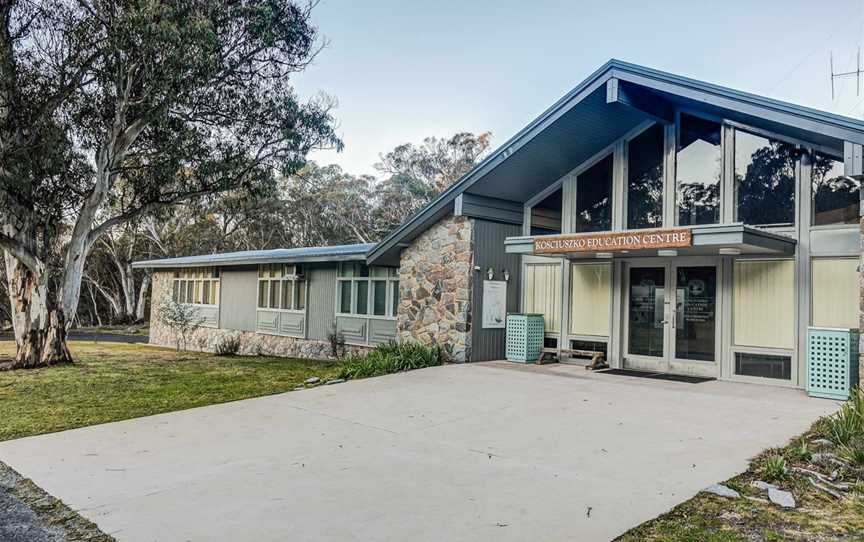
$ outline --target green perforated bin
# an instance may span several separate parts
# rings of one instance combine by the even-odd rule
[[[544,318],[542,314],[508,314],[506,320],[506,360],[515,362],[528,363],[537,361],[540,357],[544,341]]]
[[[857,384],[859,379],[858,346],[859,332],[853,329],[823,328],[809,327],[807,341],[807,392],[809,396],[841,400],[848,399],[851,388]]]

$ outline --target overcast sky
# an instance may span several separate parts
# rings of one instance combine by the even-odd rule
[[[352,174],[371,173],[379,155],[404,142],[419,142],[426,136],[446,137],[460,131],[492,131],[494,149],[612,57],[701,80],[854,117],[864,117],[864,80],[858,97],[854,78],[836,81],[836,99],[830,98],[829,53],[833,51],[836,72],[854,70],[857,50],[864,39],[864,1],[841,0],[801,1],[663,1],[445,0],[322,0],[313,13],[313,21],[330,44],[307,70],[293,80],[301,97],[324,91],[339,100],[336,116],[345,146],[344,152],[318,152],[311,157],[320,163],[336,163]]]

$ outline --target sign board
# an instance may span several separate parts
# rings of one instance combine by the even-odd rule
[[[660,249],[688,247],[692,245],[692,234],[688,228],[636,230],[614,232],[596,232],[592,233],[539,236],[534,239],[534,254],[548,254],[578,252],[612,252],[626,250]]]
[[[501,281],[483,280],[483,289],[482,320],[482,328],[505,328],[506,317],[507,285],[507,281]]]

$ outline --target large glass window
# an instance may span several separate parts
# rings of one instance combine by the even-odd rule
[[[794,224],[795,208],[795,165],[799,151],[794,145],[769,139],[736,129],[735,134],[735,187],[737,198],[737,220],[746,224],[763,225],[787,225]]]
[[[655,124],[630,141],[628,146],[627,203],[627,229],[662,227],[663,215],[663,177],[664,131],[663,126]]]
[[[218,306],[219,302],[220,281],[218,268],[210,267],[201,268],[189,268],[174,272],[173,276],[172,299],[176,302],[181,303]]]
[[[813,206],[812,225],[849,224],[857,224],[859,219],[860,181],[844,176],[844,166],[843,162],[818,153],[813,155],[812,174],[812,186]]]
[[[812,260],[812,286],[811,290],[812,314],[812,325],[826,327],[849,328],[858,328],[859,314],[859,287],[858,258],[820,258]]]
[[[562,195],[562,190],[559,188],[541,201],[531,207],[530,219],[531,235],[542,235],[557,234],[561,233],[561,221],[563,200]]]
[[[258,309],[286,310],[301,311],[305,309],[306,286],[305,279],[301,266],[290,264],[269,264],[259,266],[258,275]]]
[[[398,268],[368,267],[359,263],[340,263],[337,281],[338,300],[337,304],[339,313],[345,315],[392,317],[397,316],[398,300]]]
[[[719,123],[688,115],[681,114],[678,138],[676,149],[676,191],[678,214],[678,224],[683,225],[710,224],[719,223],[720,211],[720,183],[722,167],[721,140],[721,127]]]
[[[613,155],[610,154],[589,168],[578,176],[576,182],[576,215],[574,223],[574,232],[606,231],[611,229],[612,205]]]

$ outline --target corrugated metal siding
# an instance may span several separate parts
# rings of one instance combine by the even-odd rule
[[[505,254],[504,243],[506,237],[521,235],[521,226],[497,223],[476,219],[474,231],[475,266],[479,266],[482,272],[474,275],[475,280],[472,297],[472,344],[471,361],[482,361],[504,359],[505,329],[482,329],[482,281],[485,277],[485,270],[491,266],[495,271],[495,280],[502,280],[503,268],[511,272],[507,292],[507,312],[515,312],[519,308],[519,291],[521,268],[519,254]]]
[[[247,331],[256,331],[257,270],[232,270],[223,268],[220,273],[221,277],[220,328]]]
[[[337,268],[336,265],[307,268],[309,294],[307,306],[308,330],[308,339],[327,340],[329,334],[333,329],[335,322],[335,313]]]

